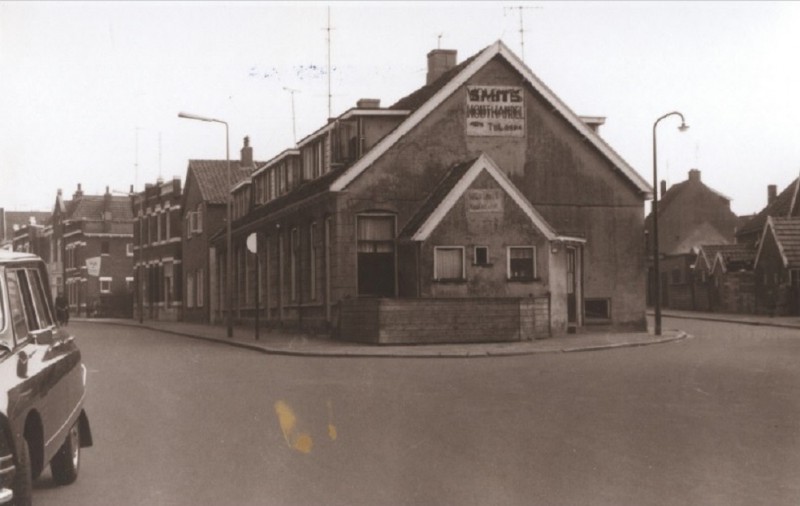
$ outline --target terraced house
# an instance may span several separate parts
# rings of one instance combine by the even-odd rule
[[[578,116],[505,45],[498,41],[459,63],[454,50],[432,50],[428,55],[428,73],[425,85],[386,108],[377,99],[365,99],[266,163],[235,187],[234,256],[236,268],[234,309],[239,320],[254,318],[256,312],[271,324],[326,329],[339,338],[373,343],[510,340],[546,337],[596,326],[640,331],[645,328],[644,204],[652,189],[597,133],[605,118]],[[213,275],[223,296],[224,234],[218,234],[212,241],[220,257]],[[259,240],[258,257],[246,250],[245,239],[255,231]],[[253,295],[257,282],[261,296],[257,307]]]

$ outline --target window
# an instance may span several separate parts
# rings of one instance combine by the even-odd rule
[[[22,295],[17,277],[11,270],[7,278],[7,287],[9,299],[10,318],[16,337],[18,343],[27,339],[29,332],[25,309],[23,304]]]
[[[26,340],[29,333],[47,328],[53,325],[53,320],[38,271],[34,269],[18,269],[9,271],[6,279],[11,313],[11,320],[18,342]]]
[[[204,306],[204,269],[198,269],[196,276],[196,305],[199,309]]]
[[[109,241],[102,241],[101,244],[101,254],[106,255],[110,254],[110,246]]]
[[[130,292],[133,288],[133,286],[134,278],[129,276],[125,278],[126,287]]]
[[[434,279],[439,281],[454,280],[461,280],[465,279],[464,264],[464,247],[434,247]]]
[[[516,281],[529,281],[534,280],[536,276],[535,261],[535,248],[530,245],[525,247],[508,247],[508,270],[507,275],[509,280]]]
[[[394,255],[395,215],[362,215],[357,217],[357,231],[358,291],[359,295],[380,296],[393,296],[395,292],[395,260]]]
[[[191,272],[187,274],[186,285],[186,292],[187,296],[186,299],[186,303],[188,308],[193,308],[195,299],[195,290],[194,283],[195,279],[194,277],[194,273]]]
[[[99,278],[100,284],[100,293],[110,293],[111,291],[112,279],[111,277],[101,277]]]
[[[584,302],[584,306],[585,316],[587,320],[608,320],[611,318],[610,313],[610,299],[606,298],[591,299],[587,298]]]
[[[194,217],[195,221],[195,226],[193,231],[197,233],[202,233],[203,229],[202,203],[198,203]]]
[[[130,257],[131,257],[135,254],[134,253],[133,243],[127,243],[126,246],[126,255]]]
[[[317,253],[315,241],[316,229],[316,223],[311,223],[309,230],[309,244],[310,266],[309,282],[310,296],[311,300],[316,300],[316,269]]]
[[[485,266],[489,265],[488,248],[484,246],[476,246],[474,250],[474,265],[479,266]]]
[[[297,300],[297,285],[296,281],[297,269],[297,258],[299,243],[299,233],[297,227],[291,230],[290,243],[290,300],[295,301]]]

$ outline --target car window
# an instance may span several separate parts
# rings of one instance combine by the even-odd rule
[[[30,331],[39,330],[39,324],[33,300],[33,296],[28,281],[27,272],[23,269],[19,269],[14,271],[17,277],[19,289],[26,318],[28,329]]]
[[[42,329],[47,328],[53,325],[53,320],[48,302],[43,287],[41,277],[37,269],[27,269],[26,272],[32,298],[35,306],[37,321],[37,328]]]
[[[27,320],[17,277],[15,272],[11,271],[7,271],[6,281],[10,314],[10,321],[14,329],[15,336],[18,343],[27,340],[29,332],[28,327]]]

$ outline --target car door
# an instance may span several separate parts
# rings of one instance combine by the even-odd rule
[[[66,343],[56,327],[50,302],[39,269],[34,266],[8,268],[5,275],[10,312],[16,343],[14,350],[17,361],[17,377],[20,382],[16,398],[19,403],[19,413],[27,415],[31,409],[36,409],[41,420],[45,463],[54,454],[64,434],[78,414],[76,410],[80,403],[75,391],[76,383],[82,390],[82,381],[79,363],[80,356],[72,343]]]

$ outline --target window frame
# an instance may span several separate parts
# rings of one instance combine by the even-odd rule
[[[465,246],[447,245],[442,246],[434,246],[433,255],[433,280],[437,282],[462,282],[466,281]],[[461,263],[461,277],[457,278],[444,278],[439,276],[438,268],[439,266],[439,261],[437,253],[445,250],[452,251],[456,250],[460,251]]]
[[[516,245],[512,246],[507,246],[506,251],[506,277],[508,282],[529,282],[538,280],[537,263],[537,249],[535,245]],[[512,270],[511,265],[512,255],[511,257],[512,250],[531,250],[532,254],[531,259],[532,269],[530,277],[522,276],[512,276]]]
[[[103,277],[99,277],[99,292],[105,294],[110,294],[113,282],[113,277],[104,276]],[[104,283],[108,283],[108,288],[104,290],[103,285]]]
[[[492,265],[490,261],[489,250],[489,246],[480,245],[476,245],[473,249],[473,266],[484,267]],[[485,262],[479,263],[478,260],[478,250],[480,249],[485,251]]]

